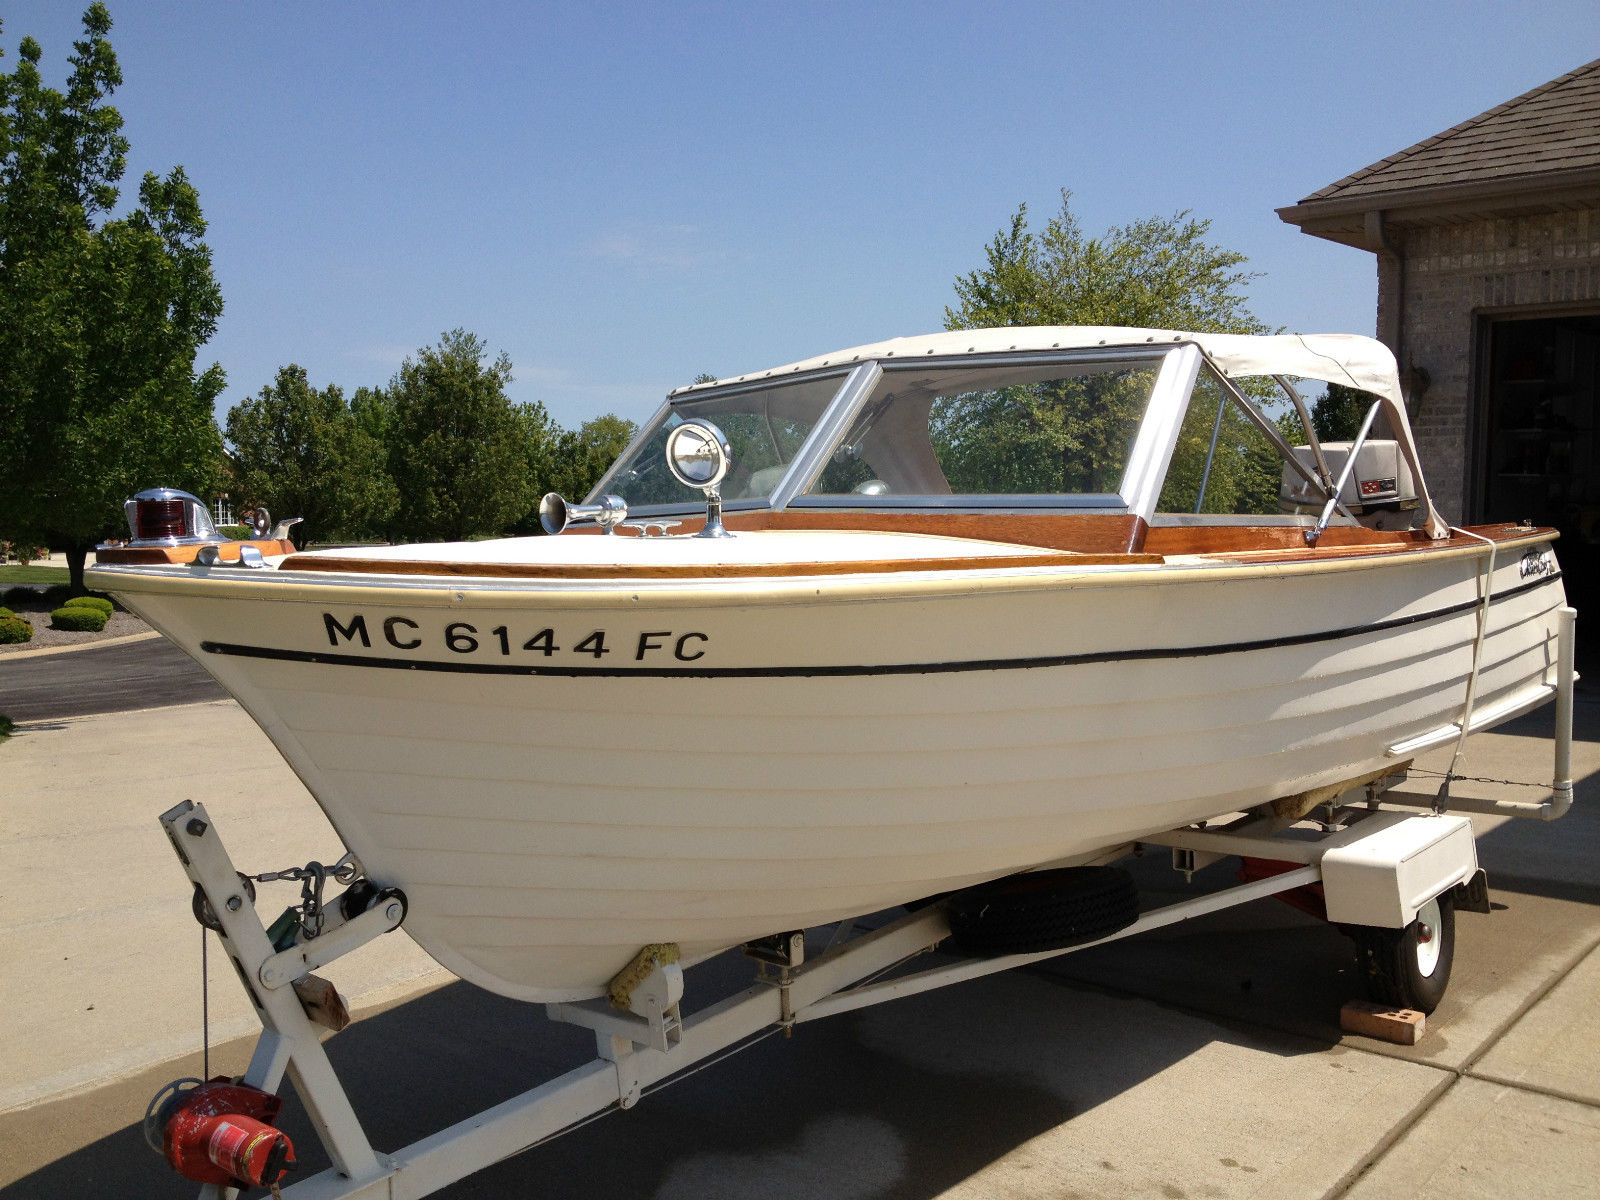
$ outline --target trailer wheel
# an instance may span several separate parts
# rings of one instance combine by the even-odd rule
[[[986,956],[1064,949],[1109,936],[1135,921],[1139,914],[1137,891],[1130,873],[1116,867],[1079,867],[1048,870],[1014,876],[955,893],[946,900],[952,933],[958,946],[967,953]]]
[[[1358,961],[1366,977],[1369,993],[1375,1002],[1432,1013],[1441,1002],[1451,974],[1454,949],[1454,905],[1452,896],[1447,892],[1419,908],[1416,920],[1401,930],[1359,926],[1354,930]]]

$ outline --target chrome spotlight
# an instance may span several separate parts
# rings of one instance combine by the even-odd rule
[[[669,469],[679,482],[702,491],[707,501],[706,524],[697,537],[731,537],[722,522],[719,486],[731,466],[731,450],[726,437],[716,425],[701,418],[689,418],[669,433],[665,445],[665,456]]]

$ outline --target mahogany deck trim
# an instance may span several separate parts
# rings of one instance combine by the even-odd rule
[[[1140,518],[1130,515],[816,512],[742,513],[727,520],[736,530],[799,529],[857,529],[882,532],[919,533],[1005,543],[1019,552],[969,557],[735,564],[566,564],[439,561],[296,554],[282,561],[281,571],[471,578],[592,580],[765,578],[1035,568],[1159,565],[1174,556],[1204,557],[1220,564],[1314,563],[1333,560],[1472,548],[1483,543],[1461,534],[1435,541],[1419,531],[1377,531],[1351,526],[1329,527],[1314,548],[1304,544],[1304,527],[1292,525],[1146,527]],[[1472,530],[1500,544],[1529,544],[1554,539],[1556,531],[1498,524]],[[703,523],[699,518],[683,521],[683,532],[692,532]],[[562,536],[599,535],[598,529],[584,528]],[[1123,547],[1141,542],[1143,551],[1130,552]]]
[[[96,564],[148,565],[193,563],[202,546],[197,544],[168,547],[109,547],[96,550]],[[217,545],[220,562],[238,562],[240,555],[240,547],[249,546],[258,549],[263,556],[293,555],[296,549],[290,540],[255,539],[207,544]]]
[[[756,578],[1057,567],[1158,564],[1164,561],[1161,556],[1142,554],[1099,554],[1045,553],[1038,554],[790,563],[658,565],[606,564],[557,564],[452,562],[297,555],[282,562],[279,570],[445,577],[602,580]]]

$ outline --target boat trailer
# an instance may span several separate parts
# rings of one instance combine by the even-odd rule
[[[195,918],[219,936],[264,1029],[241,1077],[177,1081],[158,1093],[146,1114],[145,1137],[210,1200],[238,1197],[242,1186],[263,1186],[293,1200],[402,1200],[428,1194],[615,1108],[630,1109],[652,1088],[691,1067],[807,1022],[1038,962],[1274,895],[1325,918],[1355,936],[1359,953],[1398,1003],[1409,1003],[1419,966],[1430,1009],[1449,978],[1454,909],[1489,912],[1486,875],[1478,866],[1472,822],[1442,807],[1549,820],[1571,805],[1572,610],[1566,609],[1554,680],[1491,710],[1465,710],[1461,721],[1389,750],[1395,759],[1450,740],[1555,698],[1555,778],[1543,803],[1469,802],[1448,796],[1449,775],[1436,796],[1390,790],[1406,779],[1409,757],[1386,773],[1309,795],[1288,812],[1270,804],[1221,824],[1203,822],[1110,849],[1082,867],[1103,869],[1124,856],[1164,847],[1185,876],[1231,856],[1243,858],[1242,883],[1128,916],[1116,931],[1035,952],[940,957],[919,971],[906,965],[952,941],[952,918],[969,892],[931,900],[873,929],[851,919],[834,926],[822,954],[809,959],[802,930],[773,935],[743,947],[758,968],[750,988],[684,1016],[684,973],[673,944],[648,946],[613,980],[607,998],[545,1005],[549,1018],[591,1030],[598,1052],[593,1060],[388,1155],[374,1149],[321,1043],[322,1028],[341,1029],[350,1019],[334,989],[311,972],[405,923],[405,894],[362,877],[358,863],[254,877],[300,879],[304,903],[265,927],[255,906],[253,879],[237,870],[204,806],[185,799],[159,819],[194,888]],[[287,1073],[333,1166],[285,1188],[280,1183],[295,1159],[289,1139],[273,1126]],[[321,890],[328,876],[348,885],[340,896],[323,904]],[[1384,808],[1384,804],[1432,808],[1426,814]]]
[[[939,958],[910,973],[905,964],[944,945],[951,933],[948,908],[935,902],[871,929],[846,920],[833,929],[823,953],[809,959],[801,931],[767,938],[745,948],[757,961],[757,978],[748,989],[688,1015],[680,1011],[685,979],[673,946],[647,947],[615,981],[608,999],[546,1005],[549,1018],[590,1029],[596,1037],[596,1059],[389,1155],[374,1149],[321,1043],[322,1027],[339,1028],[342,1004],[308,972],[403,924],[405,897],[356,880],[354,903],[330,902],[318,936],[271,937],[204,806],[184,800],[160,819],[196,890],[196,915],[217,933],[264,1027],[245,1074],[157,1096],[146,1119],[146,1134],[177,1168],[205,1183],[202,1198],[237,1197],[240,1182],[278,1188],[294,1151],[271,1123],[287,1073],[333,1166],[280,1191],[295,1200],[391,1200],[423,1196],[613,1108],[631,1109],[653,1085],[776,1029],[788,1035],[799,1024],[1045,960],[1273,895],[1318,889],[1330,920],[1398,937],[1417,926],[1424,906],[1445,896],[1458,907],[1489,911],[1470,820],[1457,815],[1405,813],[1379,808],[1383,780],[1365,786],[1366,803],[1325,805],[1314,822],[1247,815],[1225,825],[1187,827],[1109,852],[1100,862],[1155,846],[1170,849],[1174,868],[1188,874],[1232,854],[1267,863],[1265,876],[1145,912],[1115,933],[1066,948],[982,958]]]

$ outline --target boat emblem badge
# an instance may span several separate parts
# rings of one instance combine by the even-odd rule
[[[1531,549],[1522,556],[1519,565],[1519,573],[1522,578],[1547,576],[1555,574],[1558,568],[1556,558],[1550,549]]]

